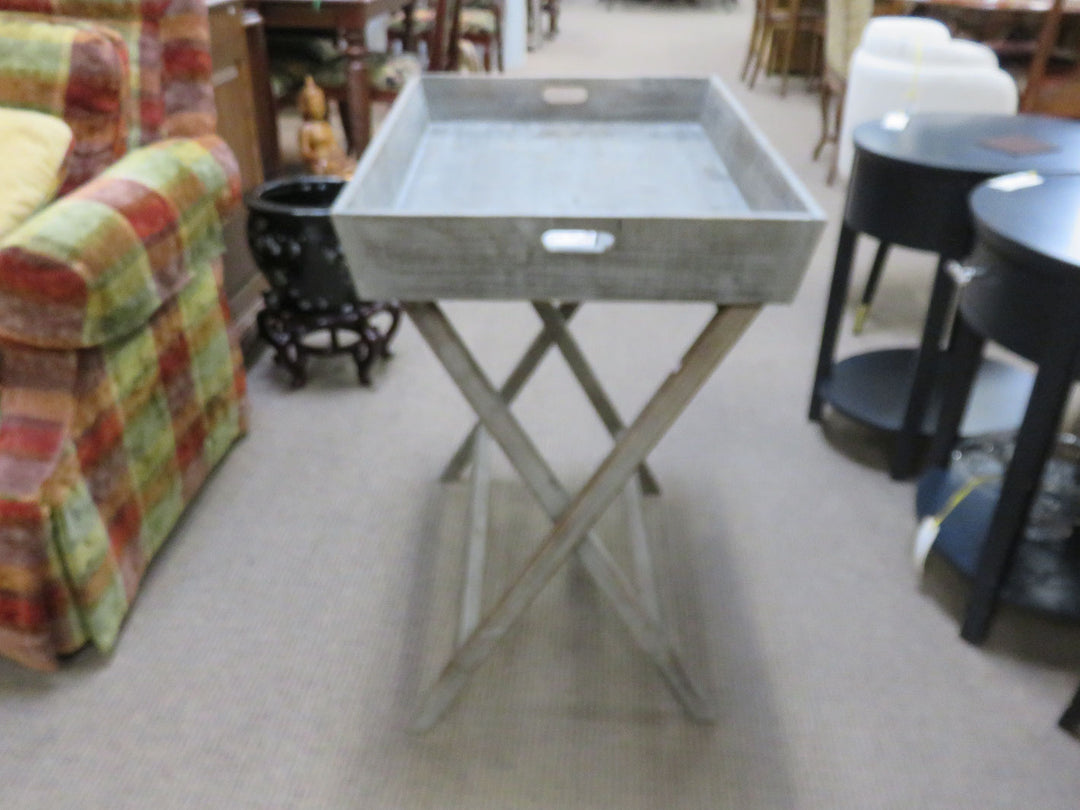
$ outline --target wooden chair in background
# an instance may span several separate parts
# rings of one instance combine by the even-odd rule
[[[558,24],[560,9],[560,0],[542,0],[539,4],[539,15],[535,14],[533,4],[527,2],[528,15],[527,22],[528,32],[533,32],[535,27],[539,26],[539,34],[552,39],[558,32]],[[546,35],[543,31],[542,18],[545,12],[548,16],[548,26]],[[533,19],[537,16],[541,19]]]
[[[1074,66],[1066,70],[1051,71],[1050,64],[1060,33],[1065,0],[1054,0],[1038,36],[1035,53],[1028,71],[1020,104],[1020,111],[1080,119],[1080,67]]]
[[[459,34],[461,38],[472,43],[482,51],[484,68],[489,73],[495,68],[501,73],[504,69],[503,38],[504,0],[465,0],[461,9],[459,18],[460,24]]]
[[[841,126],[849,66],[852,56],[860,41],[863,30],[874,12],[874,0],[826,0],[826,11],[824,53],[824,66],[820,89],[820,104],[822,123],[821,135],[813,151],[813,158],[817,160],[827,144],[837,145]],[[826,182],[831,185],[837,174],[838,149],[834,149]]]
[[[501,72],[504,68],[503,37],[504,0],[463,0],[458,13],[458,32],[453,41],[464,40],[472,43],[480,51],[484,70],[490,72],[496,68]],[[412,35],[415,40],[423,43],[429,55],[433,53],[438,7],[415,7],[412,16]],[[388,36],[392,42],[400,43],[403,48],[409,48],[405,34],[405,18],[403,13],[398,13],[388,27]],[[456,59],[456,48],[449,48],[446,54]]]
[[[769,73],[779,73],[781,77],[780,95],[785,96],[797,44],[801,39],[808,40],[811,51],[809,72],[813,77],[821,74],[821,57],[825,33],[825,7],[821,0],[756,0],[755,13],[748,49],[741,75],[751,89],[754,85],[763,65]]]
[[[358,155],[370,137],[371,132],[359,133],[352,131],[346,80],[347,66],[345,38],[341,31],[297,29],[287,30],[268,30],[266,38],[271,87],[275,102],[292,105],[309,74],[325,93],[328,100],[336,102],[350,151]],[[423,69],[440,70],[456,66],[456,54],[450,53],[446,44],[457,39],[457,23],[450,24],[450,15],[460,12],[460,0],[436,0],[427,64],[423,66],[415,53],[403,49],[399,51],[369,52],[365,58],[368,105],[392,103],[409,78],[421,74]],[[415,40],[410,31],[404,38],[410,47]],[[371,121],[371,109],[364,111],[363,120]]]

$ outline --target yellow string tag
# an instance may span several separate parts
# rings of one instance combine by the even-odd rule
[[[908,103],[907,108],[908,112],[914,112],[918,99],[920,74],[923,63],[923,45],[921,40],[915,41],[915,52],[914,65],[910,87],[905,97]]]
[[[935,514],[923,518],[916,533],[913,551],[915,568],[919,571],[923,570],[929,551],[937,537],[943,522],[948,516],[967,496],[984,483],[1000,480],[1000,474],[991,476],[974,476],[967,481],[952,494],[942,509]]]

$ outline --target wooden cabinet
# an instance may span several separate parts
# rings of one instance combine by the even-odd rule
[[[262,25],[257,16],[246,15],[242,0],[208,0],[214,94],[218,117],[217,130],[236,155],[245,193],[262,182],[264,176],[248,47],[246,26]],[[261,307],[261,294],[264,284],[246,243],[246,212],[235,213],[226,226],[225,286],[235,326],[239,330],[246,355],[256,342],[254,323],[256,314]]]

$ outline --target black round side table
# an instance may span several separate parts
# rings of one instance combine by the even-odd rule
[[[920,480],[916,506],[921,517],[938,514],[943,503],[956,507],[966,488],[949,473],[959,428],[985,344],[991,340],[1038,366],[1034,386],[1002,477],[984,486],[980,505],[969,508],[967,520],[955,521],[946,532],[944,520],[932,548],[973,580],[961,635],[973,644],[984,641],[999,599],[1080,621],[1080,540],[1075,529],[1080,512],[1067,511],[1063,529],[1054,536],[1033,536],[1034,502],[1051,483],[1047,462],[1059,455],[1062,441],[1058,433],[1071,386],[1080,373],[1080,175],[1045,176],[1034,174],[995,178],[980,185],[970,197],[976,232],[975,248],[967,263],[970,280],[962,289],[940,420],[930,452],[930,468]],[[1064,472],[1054,472],[1072,490],[1078,482],[1080,453],[1072,453]]]
[[[1080,122],[1030,115],[927,114],[893,116],[857,127],[854,134],[855,156],[836,254],[809,411],[811,420],[820,421],[826,403],[850,418],[896,435],[890,459],[890,475],[901,480],[917,473],[919,438],[933,436],[940,404],[941,364],[955,286],[947,270],[948,262],[966,256],[971,249],[973,233],[967,202],[968,193],[980,182],[993,176],[1031,169],[1050,173],[1075,170],[1080,146]],[[884,245],[897,244],[939,255],[929,305],[918,346],[863,353],[835,362],[839,328],[848,292],[855,246],[860,233],[876,237]],[[1029,374],[1011,365],[986,360],[965,423],[966,434],[1016,428],[1032,381]]]
[[[389,346],[400,321],[400,309],[397,303],[359,300],[330,218],[330,208],[345,182],[338,177],[302,176],[271,180],[252,190],[245,198],[249,213],[246,233],[253,258],[271,288],[264,294],[264,308],[257,315],[258,334],[275,350],[275,360],[290,372],[293,386],[302,386],[307,380],[307,358],[311,355],[349,354],[355,362],[360,383],[370,385],[369,369],[376,358],[389,356]]]

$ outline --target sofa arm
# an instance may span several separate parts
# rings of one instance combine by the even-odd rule
[[[44,348],[82,348],[98,345],[125,335],[145,323],[156,309],[189,282],[193,269],[225,251],[221,225],[240,200],[240,176],[234,155],[218,136],[205,136],[193,139],[171,139],[134,150],[95,179],[50,204],[0,240],[0,336],[18,343]]]

